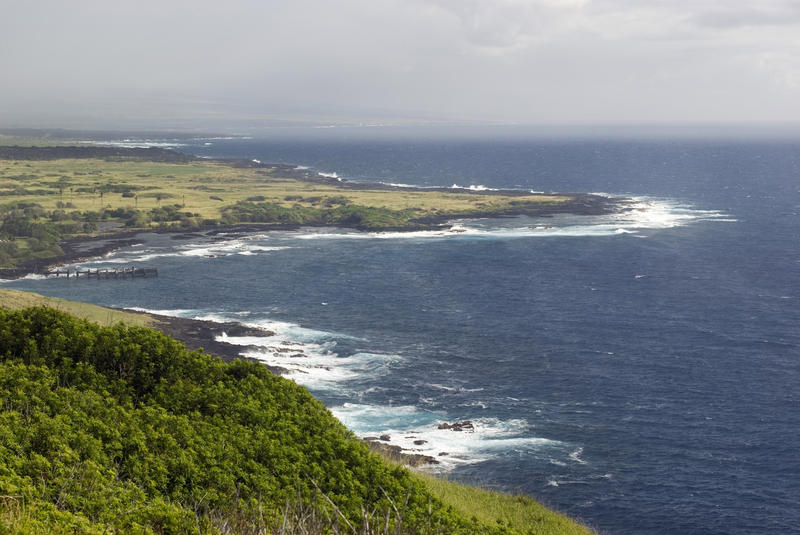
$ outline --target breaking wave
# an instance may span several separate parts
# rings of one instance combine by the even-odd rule
[[[502,452],[562,449],[562,442],[532,436],[528,422],[523,419],[500,420],[496,418],[479,418],[469,420],[471,426],[466,430],[456,431],[439,426],[448,422],[448,416],[442,412],[421,410],[414,406],[392,406],[346,403],[330,409],[334,415],[357,435],[386,445],[399,447],[403,453],[424,455],[434,459],[438,463],[428,467],[433,471],[447,471],[460,465],[478,463],[489,459]]]
[[[76,264],[76,266],[93,266],[109,264],[133,264],[151,262],[158,259],[175,257],[217,258],[235,255],[249,256],[290,249],[289,245],[264,245],[265,236],[255,235],[244,239],[240,238],[210,242],[206,240],[196,241],[178,245],[140,247],[136,246],[126,248],[110,253],[104,257]]]
[[[424,455],[437,462],[425,465],[426,470],[437,472],[448,471],[461,465],[478,463],[509,452],[541,452],[545,456],[562,458],[566,463],[569,454],[574,448],[560,442],[534,436],[528,423],[525,419],[470,418],[469,414],[457,415],[461,420],[469,419],[471,426],[461,432],[439,427],[442,423],[459,421],[431,403],[432,411],[410,405],[374,404],[344,401],[329,408],[336,417],[361,438],[369,438],[390,446],[399,447],[402,453]],[[229,336],[224,332],[216,340],[242,346],[241,355],[281,369],[281,375],[316,392],[348,397],[348,383],[367,380],[371,383],[405,359],[399,354],[362,350],[341,354],[336,346],[345,341],[364,341],[346,334],[310,329],[294,323],[255,318],[242,322],[243,317],[253,316],[251,312],[227,313],[182,309],[147,309],[135,307],[131,310],[224,323],[233,322],[270,331],[273,335],[257,336]],[[433,383],[432,388],[450,391],[457,388]],[[457,390],[472,393],[483,391],[483,388]]]
[[[463,186],[455,183],[450,186],[450,189],[460,189],[472,191],[499,191],[499,188],[492,188],[479,184],[475,185]]]
[[[548,218],[538,218],[523,216],[500,219],[489,218],[456,220],[446,229],[425,231],[395,232],[366,232],[332,229],[305,229],[295,233],[294,237],[305,240],[320,239],[492,239],[610,236],[631,234],[643,237],[642,232],[680,227],[702,222],[737,222],[722,210],[704,210],[676,201],[643,197],[635,197],[618,213],[596,216],[561,214]]]

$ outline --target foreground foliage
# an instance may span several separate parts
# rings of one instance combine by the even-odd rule
[[[279,530],[284,520],[306,516],[324,520],[325,531],[347,533],[363,532],[450,533],[484,533],[509,532],[505,526],[484,527],[447,506],[431,494],[426,485],[402,467],[390,465],[371,452],[302,387],[274,375],[259,364],[242,361],[227,363],[188,349],[153,329],[120,325],[102,327],[47,308],[32,308],[19,311],[0,311],[0,522],[20,533],[37,532],[224,533],[228,532],[261,533]],[[381,526],[381,531],[363,530],[370,525]],[[313,515],[295,513],[311,508]]]

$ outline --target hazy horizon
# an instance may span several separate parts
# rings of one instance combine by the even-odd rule
[[[0,127],[234,132],[268,128],[334,125],[452,126],[533,125],[539,128],[629,128],[641,125],[716,127],[720,129],[800,124],[800,4],[785,0],[713,2],[709,0],[640,2],[633,0],[408,0],[344,1],[333,4],[312,0],[295,2],[236,0],[222,4],[210,0],[120,3],[86,0],[67,3],[45,0],[33,3],[8,1],[0,26],[0,67],[5,83],[0,96]]]
[[[584,125],[429,125],[381,126],[349,125],[327,126],[289,126],[246,128],[195,129],[153,128],[64,128],[60,127],[48,128],[24,127],[4,128],[0,123],[0,145],[5,135],[14,138],[49,138],[54,140],[85,141],[177,141],[194,139],[237,138],[307,142],[392,141],[419,140],[464,141],[538,141],[557,140],[690,141],[739,140],[800,141],[800,124],[742,124],[733,126],[720,124],[684,124],[612,125],[606,124]]]

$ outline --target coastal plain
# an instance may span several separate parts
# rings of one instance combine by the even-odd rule
[[[396,210],[411,210],[418,216],[480,213],[488,211],[505,210],[528,204],[558,204],[570,200],[570,196],[533,194],[518,196],[495,195],[403,189],[344,189],[333,184],[329,185],[282,176],[285,167],[248,168],[234,167],[224,162],[198,160],[188,163],[168,163],[141,161],[112,161],[97,159],[65,159],[48,161],[0,160],[0,195],[18,201],[39,203],[46,209],[57,209],[59,202],[72,204],[71,210],[91,210],[124,208],[146,210],[168,204],[179,203],[182,209],[204,219],[220,219],[223,208],[237,202],[257,197],[289,207],[296,205],[315,206],[335,196],[345,195],[353,204]],[[123,197],[124,191],[135,192],[136,197]],[[115,186],[125,185],[123,191],[113,191]]]
[[[603,214],[614,208],[612,200],[597,195],[533,193],[519,190],[491,191],[460,188],[416,188],[349,182],[285,164],[272,165],[250,160],[214,160],[197,158],[162,149],[124,149],[104,147],[54,147],[0,147],[0,269],[8,270],[2,276],[13,277],[78,257],[71,248],[61,248],[67,243],[146,230],[182,231],[239,225],[255,225],[264,228],[296,228],[300,226],[329,226],[371,231],[442,229],[453,219],[523,215],[547,216],[556,213]]]

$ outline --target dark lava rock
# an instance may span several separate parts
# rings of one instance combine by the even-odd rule
[[[407,466],[415,467],[434,464],[441,464],[434,457],[418,454],[412,454],[404,453],[401,447],[382,443],[378,441],[365,439],[372,450],[389,459]]]
[[[380,436],[380,440],[385,441],[389,441],[391,440],[391,436],[387,434],[385,434]]]
[[[449,430],[461,432],[462,431],[474,431],[474,427],[471,421],[467,420],[462,422],[455,422],[451,424],[445,422],[439,425],[437,429],[444,430]]]
[[[421,440],[415,440],[413,443],[416,445],[423,445],[427,443],[429,441],[420,439]]]
[[[254,327],[251,327],[232,322],[230,323],[220,323],[220,326],[228,336],[239,337],[266,337],[273,336],[275,333],[268,330]]]

